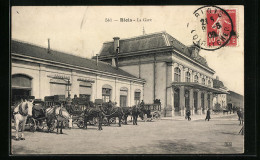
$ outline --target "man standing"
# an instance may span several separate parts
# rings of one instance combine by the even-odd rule
[[[190,115],[191,115],[190,110],[187,110],[186,115],[186,116],[189,122],[191,120]]]
[[[210,116],[210,109],[208,109],[207,112],[206,116],[205,121],[208,120],[209,122]]]

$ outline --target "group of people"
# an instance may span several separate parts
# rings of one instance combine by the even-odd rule
[[[189,122],[191,119],[190,115],[191,117],[191,113],[189,109],[188,111],[187,109],[185,119],[188,119]],[[208,120],[208,122],[211,118],[210,117],[210,109],[208,109],[207,112],[206,116],[205,121]]]

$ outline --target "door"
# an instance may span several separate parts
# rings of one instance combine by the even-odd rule
[[[198,112],[198,92],[194,92],[193,94],[194,102],[194,109],[196,115]]]
[[[120,107],[126,107],[127,105],[126,106],[127,102],[127,96],[121,95],[120,96]]]
[[[189,90],[185,90],[185,106],[186,110],[190,110],[190,94]]]
[[[179,88],[175,88],[174,91],[174,106],[175,112],[179,112],[180,108],[180,92]]]
[[[27,89],[12,89],[12,104],[10,105],[14,105],[21,101],[21,99],[24,99],[28,97],[29,96],[31,96],[31,90]]]

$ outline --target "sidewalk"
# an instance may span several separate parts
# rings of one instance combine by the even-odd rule
[[[220,114],[212,114],[210,115],[211,119],[212,119],[223,117],[227,117],[225,118],[236,116],[238,115],[236,113],[228,114],[223,115],[223,113],[218,113]],[[175,116],[173,117],[161,117],[161,120],[172,120],[177,121],[188,120],[184,118],[186,117],[184,116]],[[206,116],[206,114],[201,114],[203,115],[191,115],[190,118],[191,116],[191,121],[200,120],[205,120]]]

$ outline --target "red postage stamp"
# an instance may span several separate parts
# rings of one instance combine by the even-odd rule
[[[207,24],[207,45],[208,47],[213,46],[220,46],[224,44],[222,43],[228,42],[224,45],[233,47],[238,45],[237,38],[237,36],[234,36],[230,35],[230,30],[231,32],[232,28],[235,33],[237,31],[236,26],[236,15],[237,17],[236,9],[225,9],[226,13],[223,12],[224,11],[219,9],[208,12],[206,12],[206,16],[208,21]]]

